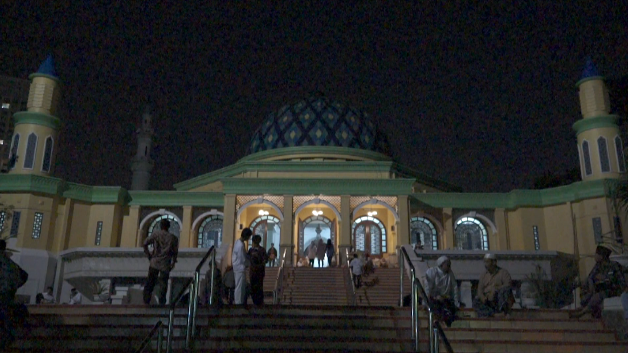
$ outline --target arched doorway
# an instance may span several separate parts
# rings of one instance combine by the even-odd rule
[[[380,257],[387,252],[387,244],[386,227],[380,219],[370,216],[364,216],[355,220],[352,226],[352,238],[354,249],[371,255],[376,257]]]
[[[147,237],[151,235],[154,231],[160,229],[160,221],[163,219],[170,221],[170,227],[169,232],[178,237],[180,236],[181,225],[176,217],[168,213],[155,218],[149,225],[147,231]]]
[[[417,240],[421,240],[425,250],[438,250],[438,234],[436,228],[432,222],[428,219],[424,217],[413,217],[410,222],[411,244],[413,245],[417,243]]]
[[[276,217],[269,215],[265,215],[255,218],[251,223],[249,227],[252,231],[254,235],[260,235],[262,238],[261,246],[263,246],[266,250],[270,249],[272,243],[277,250],[280,239],[280,232],[281,224],[280,220]],[[253,242],[249,241],[249,249],[251,246]]]
[[[216,246],[217,249],[222,243],[223,216],[219,215],[213,215],[208,217],[203,221],[199,227],[198,232],[198,248],[209,248],[212,246]]]
[[[475,218],[471,217],[462,217],[455,223],[455,234],[456,248],[463,250],[482,250],[489,251],[488,236],[486,227],[482,222]]]
[[[322,215],[318,215],[316,216],[311,216],[303,220],[299,220],[299,232],[298,253],[300,258],[307,256],[307,252],[313,241],[317,248],[322,244],[326,246],[328,240],[331,239],[334,246],[336,249],[336,222]],[[323,258],[323,266],[319,266],[318,261],[314,261],[314,267],[328,267],[328,263],[326,253]]]

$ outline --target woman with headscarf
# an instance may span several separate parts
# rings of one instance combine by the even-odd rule
[[[612,252],[609,248],[602,244],[597,246],[595,256],[596,264],[590,273],[587,279],[587,283],[583,285],[582,289],[588,293],[581,302],[582,309],[569,315],[572,318],[579,318],[589,312],[595,318],[600,318],[603,307],[603,302],[605,298],[620,296],[623,292],[628,294],[628,289],[624,275],[622,266],[618,263],[610,260],[610,256]]]
[[[332,243],[332,239],[328,239],[325,249],[326,249],[326,253],[328,261],[328,267],[331,267],[332,259],[334,257],[335,253],[335,249]]]
[[[326,254],[326,250],[324,241],[321,237],[318,241],[317,248],[316,256],[318,260],[318,268],[322,268],[324,264],[324,259]]]

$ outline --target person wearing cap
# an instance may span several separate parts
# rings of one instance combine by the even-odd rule
[[[613,251],[604,244],[596,246],[595,258],[596,264],[590,273],[587,279],[587,283],[583,285],[583,292],[587,293],[581,301],[582,309],[570,314],[570,318],[578,318],[590,312],[593,318],[601,318],[603,306],[603,302],[605,298],[621,296],[623,291],[623,293],[628,293],[628,289],[624,275],[622,266],[618,263],[610,260],[610,256]]]
[[[25,284],[28,279],[28,273],[10,259],[13,251],[6,248],[6,241],[0,238],[0,351],[4,351],[15,339],[16,332],[14,323],[24,318],[15,316],[21,316],[25,307],[21,306],[21,310],[16,310],[18,307],[15,302],[15,296],[18,288]]]
[[[484,257],[484,263],[486,271],[480,278],[478,285],[476,298],[473,302],[473,306],[479,317],[488,317],[492,316],[496,313],[501,312],[508,316],[515,301],[512,292],[512,281],[511,276],[508,271],[497,266],[497,259],[495,254],[488,253]]]
[[[425,285],[426,294],[430,301],[432,309],[437,316],[438,320],[444,321],[449,328],[455,319],[456,310],[459,305],[459,293],[456,280],[451,268],[451,261],[447,256],[442,256],[437,259],[436,266],[431,268],[426,271],[426,287]]]

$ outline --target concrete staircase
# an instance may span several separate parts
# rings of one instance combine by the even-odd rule
[[[356,290],[357,305],[362,306],[398,306],[399,302],[400,272],[399,268],[376,268],[375,273],[362,278],[363,286]],[[404,293],[411,293],[411,288],[410,280],[404,278]]]
[[[302,306],[270,306],[260,309],[224,308],[219,311],[202,308],[197,319],[198,336],[194,351],[204,352],[412,352],[410,312],[408,308],[330,306]],[[501,317],[478,319],[471,310],[462,310],[460,319],[445,331],[456,353],[477,352],[585,352],[619,353],[627,351],[628,346],[617,341],[613,332],[603,327],[601,321],[588,319],[578,321],[568,319],[568,311],[544,310],[515,310],[511,319]],[[167,309],[132,306],[39,306],[29,308],[31,315],[28,323],[31,327],[9,352],[14,353],[82,352],[109,353],[132,352],[159,319],[167,323]],[[174,350],[182,353],[184,344],[186,308],[176,310],[175,321]],[[424,352],[427,347],[427,321],[422,312],[420,337]],[[151,349],[155,352],[155,341]]]
[[[334,268],[286,267],[286,279],[283,286],[283,292],[281,298],[281,305],[325,305],[338,306],[347,305],[347,295],[345,275],[347,268]]]

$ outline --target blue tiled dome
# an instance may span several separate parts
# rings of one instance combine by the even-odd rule
[[[386,137],[377,127],[367,114],[338,102],[330,100],[324,97],[313,97],[285,106],[275,112],[271,113],[254,134],[249,150],[250,154],[262,151],[288,147],[307,146],[326,146],[356,148],[387,154],[389,149]]]

